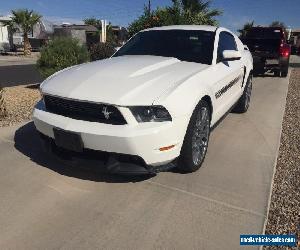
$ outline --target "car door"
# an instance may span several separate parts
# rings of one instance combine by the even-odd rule
[[[226,113],[231,107],[237,101],[241,94],[241,90],[244,72],[244,68],[242,64],[242,59],[236,60],[222,61],[222,54],[224,50],[238,50],[236,42],[234,36],[228,32],[222,30],[219,35],[219,40],[217,50],[217,55],[215,69],[215,76],[217,80],[215,83],[214,88],[215,101],[217,110],[216,109],[216,114],[219,118]]]

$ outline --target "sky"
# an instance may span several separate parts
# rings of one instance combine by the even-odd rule
[[[0,0],[0,15],[5,15],[9,14],[11,9],[25,8],[32,9],[38,12],[48,20],[57,23],[65,22],[76,23],[80,23],[85,18],[92,16],[101,19],[105,19],[111,22],[115,25],[126,26],[142,13],[144,4],[149,0],[58,0]],[[223,10],[223,15],[218,18],[220,25],[228,28],[234,31],[242,27],[245,22],[254,20],[256,24],[265,25],[269,24],[275,20],[283,21],[288,26],[292,28],[300,28],[300,0],[212,0],[211,7]],[[171,4],[171,0],[151,0],[153,9],[159,6],[166,6]]]

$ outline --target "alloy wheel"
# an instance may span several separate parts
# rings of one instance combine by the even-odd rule
[[[195,124],[192,139],[192,154],[193,162],[195,165],[199,165],[203,160],[205,156],[207,150],[208,144],[209,135],[210,127],[210,121],[209,112],[207,107],[201,107],[197,115],[196,123]]]
[[[250,76],[249,81],[246,87],[245,98],[245,103],[246,109],[248,109],[251,97],[252,87],[252,76],[251,78]]]

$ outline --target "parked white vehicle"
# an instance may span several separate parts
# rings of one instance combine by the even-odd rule
[[[91,150],[111,152],[107,167],[116,171],[127,171],[119,167],[129,165],[119,164],[127,155],[132,156],[132,162],[138,161],[140,166],[150,172],[158,170],[160,166],[178,158],[177,167],[184,172],[194,172],[201,166],[206,154],[211,128],[227,113],[231,110],[241,113],[248,110],[251,95],[253,62],[251,55],[236,35],[224,28],[209,26],[170,26],[144,30],[136,35],[110,58],[69,68],[55,74],[44,81],[40,87],[44,97],[35,108],[33,116],[35,126],[51,148],[66,150],[64,152],[78,152],[74,155],[80,157],[82,153]]]

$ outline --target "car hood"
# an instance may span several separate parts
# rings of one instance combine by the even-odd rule
[[[44,81],[41,87],[43,93],[53,95],[74,99],[118,105],[122,106],[143,105],[150,105],[167,90],[175,86],[180,84],[190,77],[208,67],[207,65],[189,62],[183,62],[177,59],[157,56],[121,56],[75,66],[61,71]]]

